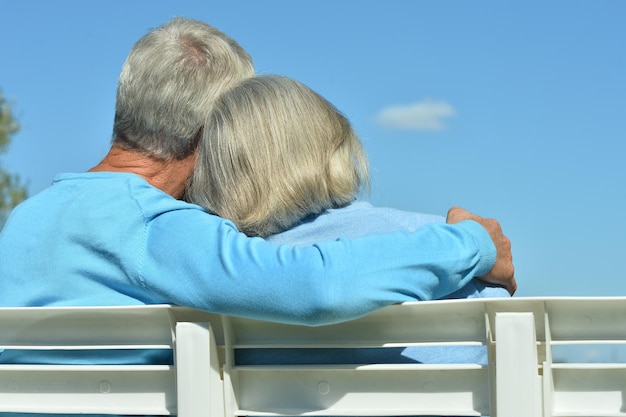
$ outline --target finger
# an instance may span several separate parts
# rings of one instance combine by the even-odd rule
[[[467,218],[467,215],[470,214],[468,211],[458,206],[454,206],[449,209],[447,215],[447,223],[456,223]]]
[[[450,224],[457,223],[466,220],[472,220],[476,221],[480,223],[485,219],[468,211],[460,207],[456,206],[448,210],[447,223]]]
[[[517,283],[514,276],[510,282],[509,286],[507,286],[507,290],[512,297],[515,293],[517,289]]]

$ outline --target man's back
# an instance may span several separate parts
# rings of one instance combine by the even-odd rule
[[[139,263],[144,245],[145,234],[142,207],[136,198],[138,191],[157,199],[161,193],[164,202],[176,204],[175,200],[154,188],[138,177],[130,174],[102,173],[60,174],[52,186],[17,207],[0,235],[0,251],[3,261],[0,265],[0,306],[76,305],[131,305],[157,301],[146,292],[139,291]]]

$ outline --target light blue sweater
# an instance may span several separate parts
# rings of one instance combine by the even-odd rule
[[[230,222],[207,213],[200,207],[177,200],[153,187],[136,175],[125,173],[59,174],[51,187],[25,201],[13,211],[0,235],[0,306],[127,305],[169,303],[225,314],[291,323],[317,325],[355,318],[392,303],[440,298],[452,293],[491,269],[495,260],[495,248],[486,230],[472,220],[453,225],[437,224],[427,225],[412,233],[398,232],[353,239],[339,239],[302,247],[271,244],[259,238],[247,238]],[[1,353],[0,362],[7,359]]]

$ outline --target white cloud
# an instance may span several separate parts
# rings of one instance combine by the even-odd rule
[[[426,130],[435,131],[445,129],[444,119],[455,116],[456,112],[454,108],[445,101],[428,100],[424,100],[413,104],[401,106],[391,106],[384,109],[376,116],[376,121],[383,126],[390,128],[408,130]]]

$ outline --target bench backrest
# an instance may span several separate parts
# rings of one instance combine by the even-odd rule
[[[172,306],[28,308],[0,308],[0,349],[67,350],[164,349],[173,351],[174,365],[0,365],[0,412],[182,415],[186,416],[291,415],[485,415],[508,417],[587,415],[592,416],[626,415],[626,365],[612,354],[601,363],[591,355],[601,347],[619,350],[626,342],[626,298],[527,298],[436,301],[396,304],[349,322],[317,327],[290,325],[213,314]],[[421,363],[393,359],[406,349],[435,348],[444,353],[459,346],[484,349],[485,362]]]

